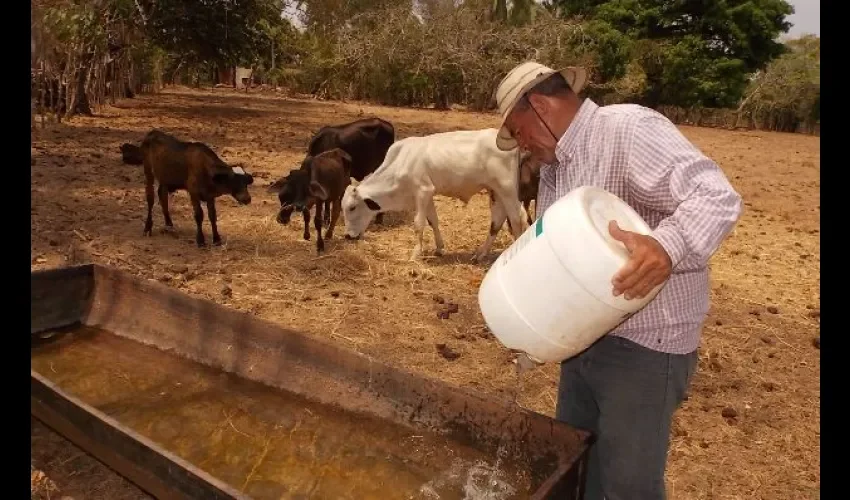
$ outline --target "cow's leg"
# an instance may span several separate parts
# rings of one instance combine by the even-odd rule
[[[329,219],[327,230],[325,235],[325,239],[332,239],[335,227],[338,221],[339,216],[341,212],[341,199],[335,199],[332,204],[330,220]]]
[[[310,238],[309,226],[310,222],[310,213],[309,209],[302,210],[302,215],[304,220],[304,224],[303,239],[308,241]]]
[[[434,234],[435,244],[436,247],[435,254],[441,257],[444,253],[444,242],[440,231],[439,226],[436,208],[432,197],[428,205],[427,218],[428,222],[431,227]]]
[[[324,223],[327,227],[330,223],[331,212],[331,208],[332,204],[331,201],[326,201],[324,204]]]
[[[196,243],[198,247],[203,247],[206,245],[204,236],[202,228],[203,219],[204,217],[202,208],[199,199],[193,195],[190,195],[191,202],[193,209],[194,215],[194,219],[196,223],[197,230],[196,235]]]
[[[490,190],[489,189],[490,203],[491,212],[493,204],[498,204],[499,202],[495,197],[494,191]],[[512,227],[510,219],[507,219],[507,216],[505,216],[508,227],[509,232],[513,235],[513,227]],[[498,229],[501,229],[501,225],[500,228]]]
[[[158,187],[158,194],[159,200],[165,223],[166,229],[173,229],[173,224],[170,216],[169,205],[168,190],[167,186],[160,184]]]
[[[416,195],[416,202],[415,200],[416,212],[414,218],[414,230],[416,239],[410,260],[418,260],[422,254],[424,235],[424,230],[427,220],[427,216],[429,203],[433,203],[433,188],[420,188]]]
[[[217,227],[217,215],[215,203],[215,199],[213,198],[207,201],[207,215],[209,219],[212,231],[213,239],[213,245],[221,245],[221,239]]]
[[[316,213],[314,219],[315,228],[317,236],[317,253],[321,253],[324,252],[324,242],[321,231],[322,227],[323,210],[325,203],[321,202],[315,204],[316,209]]]
[[[147,215],[143,233],[143,235],[150,236],[152,231],[152,210],[154,202],[154,187],[153,189],[154,178],[150,169],[146,167],[145,170],[145,190],[147,206]]]
[[[472,259],[480,263],[489,252],[496,237],[507,219],[504,207],[498,198],[492,199],[490,205],[491,219],[488,236],[485,241],[479,246]]]
[[[375,221],[376,224],[381,225],[383,224],[383,212],[379,212],[376,216]]]
[[[527,227],[524,223],[524,213],[522,205],[518,198],[515,186],[510,185],[506,186],[498,186],[494,191],[494,197],[497,204],[501,204],[506,215],[514,241],[520,237]]]

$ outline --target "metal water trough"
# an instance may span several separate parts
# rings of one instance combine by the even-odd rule
[[[194,298],[161,284],[139,279],[122,271],[94,264],[31,272],[31,335],[79,324],[103,328],[110,332],[257,382],[404,425],[436,427],[458,440],[489,451],[507,443],[509,452],[532,464],[549,464],[553,471],[534,488],[533,499],[582,499],[586,461],[591,435],[549,417],[434,380],[418,376],[355,352],[202,299]],[[249,497],[166,450],[93,407],[59,389],[44,375],[31,370],[31,414],[157,498],[233,499]]]

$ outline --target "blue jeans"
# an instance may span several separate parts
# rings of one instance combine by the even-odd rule
[[[666,498],[664,478],[672,416],[683,400],[698,360],[697,350],[684,356],[653,351],[621,337],[607,335],[584,352],[562,363],[556,414],[557,419],[593,433],[597,438],[590,451],[584,500],[662,500]]]

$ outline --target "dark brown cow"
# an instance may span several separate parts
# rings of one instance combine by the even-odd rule
[[[146,184],[147,217],[143,235],[151,235],[152,225],[152,209],[154,201],[154,180],[158,182],[158,193],[166,227],[173,228],[168,207],[168,195],[178,190],[186,190],[189,194],[193,208],[197,229],[196,242],[199,247],[205,246],[205,238],[202,230],[203,214],[201,203],[205,201],[212,231],[214,245],[221,245],[221,238],[218,232],[215,202],[217,197],[229,194],[240,204],[247,205],[252,201],[247,187],[253,183],[253,177],[244,171],[243,167],[229,165],[223,161],[205,144],[198,142],[185,142],[158,130],[154,129],[147,134],[141,144]]]
[[[311,208],[316,207],[314,222],[317,235],[317,253],[324,252],[324,241],[322,236],[323,206],[333,205],[324,239],[331,239],[340,214],[342,197],[346,188],[350,184],[352,157],[338,147],[314,156],[309,156],[302,164],[301,168],[291,171],[287,177],[277,182],[278,196],[281,207],[276,219],[278,223],[287,225],[294,210],[300,211],[304,218],[304,239],[309,241],[309,216]]]
[[[377,118],[366,118],[338,125],[324,126],[312,137],[307,149],[307,157],[315,156],[338,147],[346,152],[351,158],[351,176],[358,182],[374,171],[384,160],[387,150],[395,141],[395,134],[394,127],[390,122]],[[380,213],[376,217],[376,223],[381,224],[383,219]],[[329,203],[325,203],[325,210],[329,210]],[[326,212],[326,224],[330,213]]]

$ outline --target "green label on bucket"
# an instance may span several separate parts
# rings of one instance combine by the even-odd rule
[[[543,231],[543,218],[541,215],[541,217],[537,219],[535,226],[535,235],[536,237],[541,235]]]

